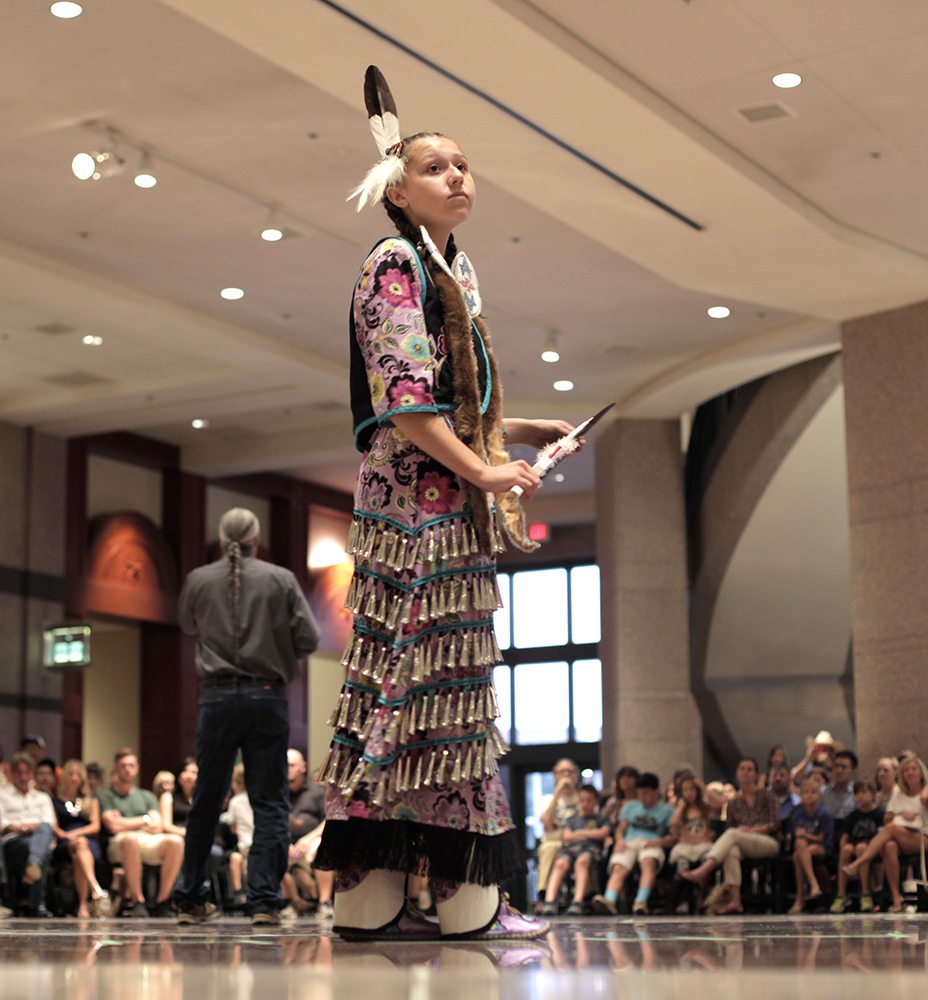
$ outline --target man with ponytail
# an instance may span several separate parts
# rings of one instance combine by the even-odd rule
[[[278,924],[281,901],[280,882],[286,870],[290,838],[287,758],[289,719],[286,686],[296,675],[298,659],[316,650],[319,629],[293,573],[257,557],[260,524],[253,511],[235,507],[221,517],[218,536],[223,554],[218,561],[191,571],[180,594],[179,613],[182,630],[197,637],[196,665],[200,686],[197,744],[198,779],[188,819],[183,867],[174,896],[179,909],[178,923],[195,924],[215,918],[217,909],[208,902],[207,866],[218,820],[228,790],[237,753],[241,749],[249,799],[254,811],[255,828],[248,866],[247,898],[253,924]]]

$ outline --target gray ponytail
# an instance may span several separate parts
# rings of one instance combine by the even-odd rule
[[[253,512],[244,508],[233,508],[224,513],[219,524],[219,539],[223,550],[229,561],[229,595],[233,621],[235,652],[235,664],[239,664],[241,635],[240,605],[241,599],[241,567],[243,554],[250,554],[257,541],[260,530],[259,520]]]

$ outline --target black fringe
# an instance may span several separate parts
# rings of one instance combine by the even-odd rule
[[[336,870],[356,867],[362,870],[384,869],[415,874],[428,874],[431,878],[491,886],[527,871],[516,829],[492,836],[401,820],[376,821],[352,817],[346,821],[327,820],[314,866],[322,870]]]

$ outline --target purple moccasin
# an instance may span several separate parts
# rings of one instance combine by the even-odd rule
[[[419,909],[408,901],[394,920],[380,928],[370,929],[335,926],[332,931],[346,941],[436,941],[441,937],[438,923],[424,916]]]
[[[551,929],[550,921],[526,916],[510,905],[508,895],[501,894],[499,906],[496,916],[489,926],[479,931],[457,935],[446,935],[445,939],[500,941],[509,940],[532,940],[545,936]]]

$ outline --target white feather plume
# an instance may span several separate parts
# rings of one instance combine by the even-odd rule
[[[399,143],[402,138],[400,132],[398,119],[396,115],[390,112],[384,112],[380,115],[371,115],[369,119],[370,128],[379,152],[382,157],[386,156],[387,150]]]
[[[405,160],[397,155],[391,155],[375,163],[369,170],[361,183],[348,196],[346,201],[359,197],[356,209],[359,213],[368,204],[375,205],[380,203],[389,187],[399,185],[403,182],[405,175]]]

